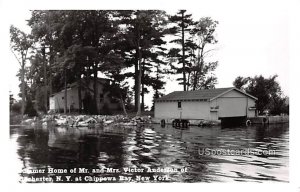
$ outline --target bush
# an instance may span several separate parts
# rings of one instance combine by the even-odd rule
[[[16,113],[21,114],[21,111],[22,105],[20,101],[16,103],[13,103],[10,110],[10,111]]]

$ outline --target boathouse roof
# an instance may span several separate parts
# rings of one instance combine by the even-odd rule
[[[155,100],[155,102],[174,101],[211,101],[233,90],[235,90],[255,100],[257,100],[257,98],[245,92],[234,87],[228,87],[230,88],[225,88],[207,89],[191,91],[175,91],[171,93],[159,98]]]

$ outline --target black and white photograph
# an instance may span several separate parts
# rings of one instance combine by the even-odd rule
[[[284,184],[297,192],[300,188],[294,185],[291,161],[291,135],[295,136],[290,117],[290,103],[293,89],[297,89],[292,82],[290,70],[291,55],[291,3],[286,1],[229,1],[228,4],[191,1],[189,6],[165,4],[146,7],[131,4],[123,7],[111,2],[108,7],[99,2],[86,8],[76,1],[78,6],[57,6],[53,7],[27,6],[25,1],[14,10],[10,9],[2,37],[6,35],[4,81],[8,91],[3,93],[8,115],[8,125],[4,127],[9,154],[7,158],[13,180],[17,185],[40,184],[47,185],[83,183],[93,183],[100,187],[105,183],[138,184],[170,183],[183,184],[189,183]],[[13,6],[9,1],[2,1],[3,8]]]

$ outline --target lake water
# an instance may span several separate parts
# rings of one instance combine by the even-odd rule
[[[170,126],[163,128],[158,125],[149,125],[142,127],[118,127],[114,126],[108,127],[86,128],[47,127],[36,126],[32,127],[20,127],[14,126],[10,128],[10,144],[15,146],[16,160],[10,163],[17,166],[19,182],[227,182],[236,181],[259,182],[271,181],[278,182],[289,182],[289,129],[288,124],[279,124],[266,126],[258,125],[247,127],[224,128],[220,127],[190,127],[186,129],[177,129]],[[250,153],[241,155],[237,154],[220,153],[228,150],[275,151],[275,153],[269,154]],[[50,178],[50,180],[31,180],[31,178],[43,178]],[[52,173],[50,169],[58,170],[59,173]],[[128,173],[126,169],[134,169]],[[69,173],[59,172],[65,170]],[[36,171],[42,171],[39,173],[32,173]],[[63,177],[57,180],[57,176]],[[71,176],[66,180],[65,176]],[[86,173],[82,168],[87,169]]]

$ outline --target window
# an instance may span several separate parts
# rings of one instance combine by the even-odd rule
[[[181,108],[181,102],[179,100],[178,104],[178,108]]]
[[[64,100],[64,97],[62,97],[62,100]]]

